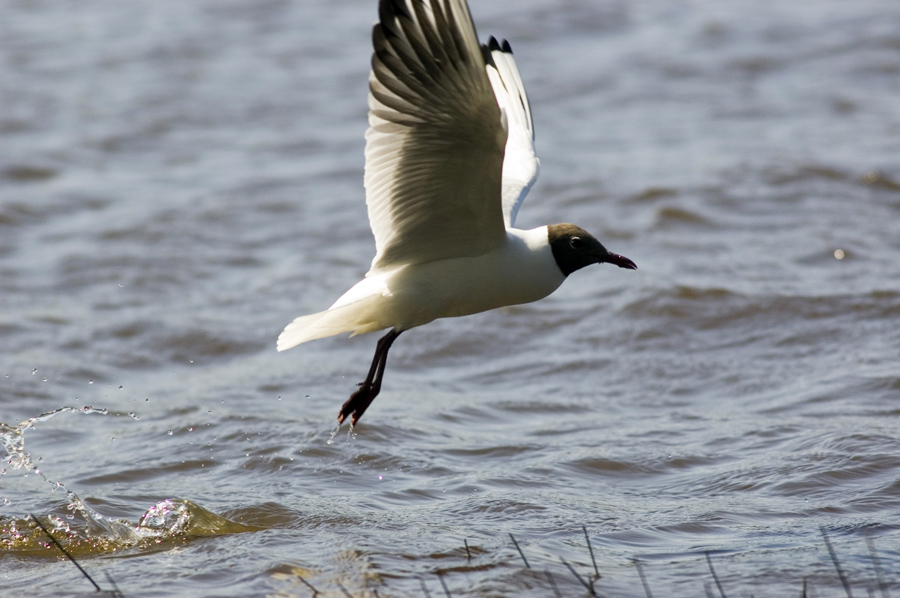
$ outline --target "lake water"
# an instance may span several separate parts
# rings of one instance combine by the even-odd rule
[[[455,596],[587,596],[579,579],[593,578],[602,596],[648,596],[682,596],[721,595],[709,563],[727,596],[801,596],[845,596],[823,529],[855,596],[900,594],[900,12],[895,1],[471,0],[479,35],[510,39],[531,97],[543,174],[519,214],[519,227],[575,221],[639,265],[636,273],[607,266],[580,270],[546,301],[410,330],[394,345],[383,391],[354,432],[335,431],[336,411],[368,369],[377,336],[325,339],[276,354],[276,335],[296,316],[324,309],[366,271],[374,251],[361,187],[373,0],[80,2],[9,0],[0,7],[0,416],[7,454],[0,477],[0,593],[4,596],[94,596],[93,588],[34,525],[33,512],[101,585],[130,597],[219,597],[394,596]]]

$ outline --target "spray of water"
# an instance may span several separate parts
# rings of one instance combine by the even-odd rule
[[[5,451],[5,467],[0,468],[0,476],[19,470],[32,472],[48,483],[54,491],[62,490],[67,496],[67,513],[64,518],[57,515],[46,515],[41,518],[49,524],[50,532],[73,552],[82,554],[111,551],[148,544],[155,544],[178,537],[209,535],[250,531],[254,529],[225,519],[188,500],[165,499],[152,506],[140,519],[137,525],[123,519],[109,519],[89,506],[74,492],[68,489],[62,481],[51,480],[39,469],[25,446],[25,431],[61,413],[73,413],[107,415],[126,415],[111,413],[105,408],[82,407],[63,407],[25,420],[14,426],[0,422],[0,445]],[[26,519],[0,517],[0,545],[8,549],[33,550],[50,546],[42,542],[39,528]],[[76,526],[72,522],[77,519],[84,523]],[[132,419],[139,419],[135,413],[128,413]]]

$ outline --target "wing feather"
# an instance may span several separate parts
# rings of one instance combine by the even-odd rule
[[[499,106],[507,118],[508,134],[502,171],[502,201],[504,220],[507,229],[514,226],[519,207],[537,178],[539,171],[539,161],[535,154],[534,143],[534,130],[530,105],[510,45],[504,40],[501,45],[495,38],[491,37],[488,44],[482,46],[489,78]]]
[[[372,264],[372,271],[408,264],[482,254],[499,246],[504,240],[504,220],[501,197],[504,147],[508,136],[465,0],[381,0],[379,7],[380,22],[373,27],[374,52],[369,82],[369,128],[367,132],[365,186],[370,223],[376,240],[376,255]]]

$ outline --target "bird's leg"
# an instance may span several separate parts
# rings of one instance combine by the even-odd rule
[[[386,364],[388,351],[401,332],[393,329],[378,341],[370,369],[365,380],[359,384],[360,388],[352,394],[342,407],[338,415],[338,423],[343,423],[347,416],[352,414],[351,424],[355,425],[380,391]]]

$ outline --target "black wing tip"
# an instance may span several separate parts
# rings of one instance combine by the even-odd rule
[[[505,39],[499,42],[495,36],[491,36],[486,46],[489,51],[500,51],[506,53],[512,53],[511,47],[508,41]]]
[[[408,17],[409,15],[405,2],[394,0],[380,0],[378,8],[380,21],[385,21],[398,16]]]
[[[402,27],[398,21],[402,18],[407,19],[411,18],[407,10],[405,3],[394,0],[380,0],[378,8],[379,19],[375,26],[381,28],[386,38],[391,37],[397,37],[397,29]]]
[[[486,65],[495,65],[494,60],[493,62],[492,52],[499,49],[499,44],[494,36],[491,36],[486,44],[481,44],[482,56],[484,61]]]

